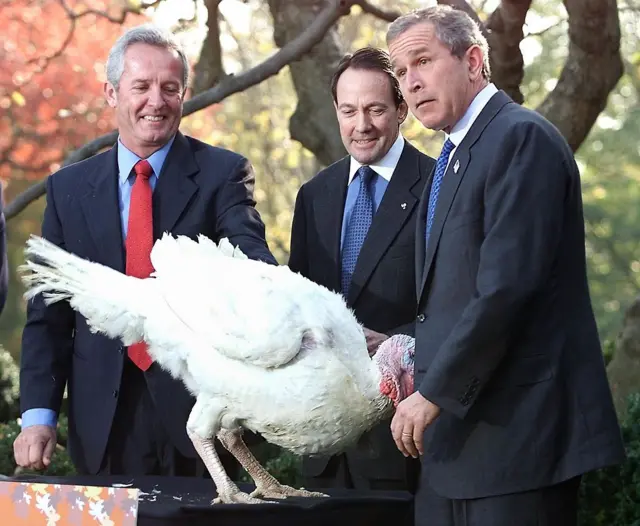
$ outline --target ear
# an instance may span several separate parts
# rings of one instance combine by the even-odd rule
[[[398,120],[399,124],[402,124],[405,120],[408,114],[408,107],[407,103],[403,100],[398,107]]]
[[[105,97],[110,107],[115,108],[117,105],[117,91],[113,85],[109,82],[105,82],[104,87],[104,91]]]
[[[468,67],[468,71],[469,79],[473,81],[477,80],[478,78],[482,77],[482,71],[484,63],[484,57],[483,52],[478,45],[472,45],[465,53],[466,60]]]

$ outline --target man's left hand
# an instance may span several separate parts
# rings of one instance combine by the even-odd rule
[[[416,459],[419,455],[423,455],[423,435],[427,426],[434,422],[440,413],[440,408],[423,397],[420,393],[416,391],[404,400],[398,404],[393,418],[391,424],[391,429],[394,440],[398,448],[405,457],[410,456]]]
[[[369,356],[374,356],[380,344],[390,337],[385,334],[376,332],[366,328],[364,328],[364,332],[366,340]]]

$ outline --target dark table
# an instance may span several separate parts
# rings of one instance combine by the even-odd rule
[[[108,477],[86,476],[59,477],[24,475],[2,478],[7,481],[70,485],[110,486],[114,484],[126,484],[143,492],[139,499],[138,526],[172,526],[176,525],[199,526],[244,526],[248,525],[307,526],[336,526],[344,524],[350,526],[412,526],[413,502],[411,494],[404,492],[335,490],[323,490],[331,497],[323,498],[290,498],[273,503],[256,505],[236,504],[209,504],[215,496],[215,487],[211,480],[195,478],[163,477]],[[239,484],[241,490],[250,492],[254,487]]]

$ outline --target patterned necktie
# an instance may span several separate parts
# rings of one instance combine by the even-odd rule
[[[126,274],[140,278],[147,278],[153,270],[150,255],[153,244],[152,199],[152,191],[149,179],[153,174],[153,170],[147,160],[140,160],[134,167],[136,178],[132,189],[130,201],[130,208],[126,241]],[[143,342],[138,342],[128,347],[128,354],[132,361],[145,372],[150,366],[153,361],[147,352],[147,345]]]
[[[342,270],[341,283],[343,295],[346,297],[350,286],[357,259],[364,240],[371,225],[373,216],[373,202],[371,188],[372,177],[377,174],[368,166],[362,166],[357,170],[356,177],[359,177],[359,191],[345,234],[342,252]]]
[[[455,145],[448,139],[447,139],[444,144],[437,160],[436,167],[430,192],[428,207],[426,229],[426,242],[428,243],[430,232],[435,215],[436,206],[442,181],[445,173],[450,154]]]

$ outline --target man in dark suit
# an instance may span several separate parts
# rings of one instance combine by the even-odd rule
[[[116,111],[119,133],[117,144],[108,151],[55,173],[47,180],[47,202],[41,235],[72,253],[131,275],[146,277],[152,270],[149,254],[153,242],[165,232],[192,237],[202,234],[216,241],[225,236],[250,257],[275,264],[265,241],[264,226],[256,210],[253,196],[254,174],[248,161],[239,155],[186,137],[178,131],[188,76],[188,65],[185,55],[171,35],[144,25],[130,30],[116,42],[109,56],[105,92],[108,103]],[[55,426],[65,387],[68,387],[69,453],[80,473],[198,475],[202,466],[186,433],[186,421],[194,401],[183,385],[150,361],[143,342],[124,349],[119,342],[90,332],[84,318],[73,311],[66,302],[45,306],[41,297],[29,304],[22,349],[20,395],[23,414],[22,430],[13,447],[18,465],[42,470],[49,464],[56,442]]]
[[[445,526],[568,526],[576,524],[576,498],[582,473],[622,461],[624,454],[607,380],[586,277],[584,227],[579,173],[570,148],[557,129],[540,115],[517,104],[491,84],[487,44],[477,25],[463,12],[440,6],[404,15],[389,27],[387,38],[393,66],[410,109],[426,128],[445,131],[446,141],[420,203],[416,233],[418,316],[416,326],[415,383],[417,391],[398,405],[391,429],[399,449],[406,455],[422,458],[423,471],[415,503],[417,524]]]
[[[398,129],[407,116],[407,108],[391,70],[388,55],[382,50],[365,48],[343,58],[332,79],[331,88],[343,142],[350,155],[331,165],[301,187],[297,197],[291,235],[290,268],[317,283],[342,294],[365,328],[370,355],[374,353],[378,345],[392,334],[401,333],[413,334],[415,317],[415,284],[413,247],[416,205],[434,161],[405,141]],[[360,446],[332,458],[304,458],[303,469],[309,487],[340,487],[406,489],[415,475],[410,464],[396,449],[387,422],[372,430]]]

